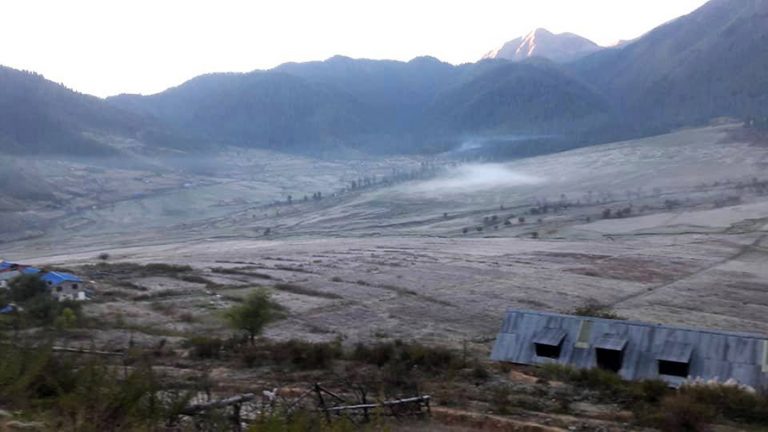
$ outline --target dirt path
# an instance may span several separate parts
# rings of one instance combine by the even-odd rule
[[[683,277],[670,282],[663,283],[649,288],[645,288],[636,292],[623,297],[613,302],[608,303],[607,306],[614,308],[622,303],[651,295],[657,291],[697,276],[709,271],[722,265],[737,259],[749,252],[757,252],[764,253],[768,252],[765,248],[761,247],[761,243],[768,237],[768,234],[763,234],[756,238],[751,244],[741,247],[738,252],[731,256],[715,262]]]

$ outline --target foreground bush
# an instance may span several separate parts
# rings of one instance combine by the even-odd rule
[[[100,358],[56,355],[49,346],[31,348],[6,345],[0,351],[0,406],[15,410],[23,410],[45,420],[47,430],[96,431],[114,430],[118,431],[153,430],[176,417],[179,407],[186,405],[187,395],[177,394],[175,398],[159,398],[161,389],[158,378],[148,364],[139,364],[127,370],[104,363]]]
[[[317,370],[330,368],[335,360],[343,358],[343,352],[339,342],[323,342],[317,343],[295,340],[280,342],[260,342],[253,346],[244,348],[240,354],[243,362],[247,367],[270,366],[290,367],[300,370]]]
[[[572,367],[559,365],[544,365],[538,371],[542,378],[567,382],[582,388],[597,392],[599,398],[605,401],[619,402],[634,412],[639,423],[660,428],[667,431],[706,431],[706,425],[717,419],[768,427],[768,395],[750,392],[735,386],[715,384],[693,385],[685,385],[678,390],[670,389],[665,382],[656,380],[640,381],[624,381],[615,373],[599,369],[577,369]]]

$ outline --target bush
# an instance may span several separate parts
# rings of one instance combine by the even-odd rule
[[[38,274],[30,275],[25,274],[12,279],[9,283],[10,300],[17,302],[22,303],[32,299],[38,296],[48,295],[48,287]]]
[[[147,271],[153,273],[163,273],[174,274],[179,273],[190,272],[194,269],[188,265],[180,265],[161,263],[151,263],[144,266]]]
[[[768,396],[748,392],[735,386],[721,385],[691,385],[682,387],[679,391],[681,395],[691,398],[695,402],[712,407],[717,414],[730,420],[764,425],[768,425]]]
[[[609,306],[601,304],[595,300],[588,300],[585,304],[578,306],[568,313],[573,315],[609,319],[621,320],[626,319],[615,313]]]
[[[343,357],[343,353],[340,342],[317,343],[295,340],[274,343],[260,340],[257,344],[240,348],[240,358],[247,367],[253,367],[275,365],[284,368],[289,366],[300,370],[309,370],[326,369],[332,366],[334,361]]]
[[[240,330],[247,334],[252,345],[256,337],[269,322],[279,318],[282,314],[283,308],[271,300],[271,296],[269,292],[264,289],[258,289],[249,295],[242,304],[234,306],[228,310],[225,316],[232,328]]]
[[[190,349],[190,356],[197,359],[216,359],[220,358],[223,345],[223,341],[218,338],[213,338],[202,336],[198,336],[190,339],[185,342],[185,346]]]
[[[686,431],[691,432],[702,432],[708,430],[708,424],[712,422],[715,416],[714,411],[711,406],[698,402],[694,397],[682,393],[668,396],[661,401],[660,409],[658,411],[658,425],[663,431],[676,432]]]
[[[352,359],[364,363],[375,365],[379,367],[392,366],[402,369],[410,369],[416,367],[423,371],[431,373],[438,373],[447,370],[460,368],[462,363],[457,354],[447,348],[439,347],[431,347],[414,343],[407,343],[397,340],[393,342],[384,342],[369,346],[358,343],[352,353]]]
[[[274,344],[271,348],[271,359],[273,363],[280,365],[289,364],[301,370],[325,369],[331,366],[333,361],[342,357],[342,351],[340,343],[336,342],[332,343],[314,343],[295,340]]]
[[[0,351],[0,405],[15,410],[33,410],[49,420],[47,430],[75,430],[84,432],[110,430],[155,430],[176,413],[172,408],[186,403],[170,398],[157,398],[157,394],[161,389],[150,365],[136,365],[127,375],[116,374],[114,368],[96,357],[76,357],[55,355],[49,345],[33,348],[9,346]]]

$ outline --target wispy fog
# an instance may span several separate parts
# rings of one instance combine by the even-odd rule
[[[514,171],[503,164],[488,163],[484,164],[468,164],[447,171],[436,178],[411,185],[407,188],[407,192],[418,193],[468,193],[490,189],[539,184],[545,182],[544,178],[539,177]]]

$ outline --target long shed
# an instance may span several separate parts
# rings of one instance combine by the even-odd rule
[[[723,382],[730,380],[755,388],[768,388],[768,336],[758,334],[689,328],[641,322],[577,316],[555,313],[519,310],[508,310],[491,352],[491,360],[530,365],[537,365],[553,363],[583,368],[602,368],[614,371],[627,380],[661,379],[677,387],[687,380],[698,379]]]

